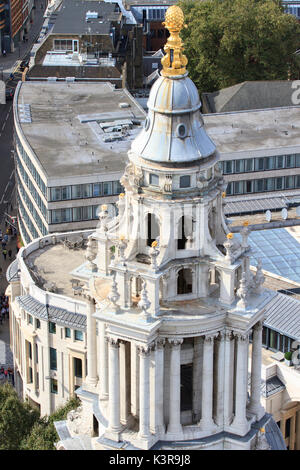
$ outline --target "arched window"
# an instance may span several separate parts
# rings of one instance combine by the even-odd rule
[[[183,268],[178,272],[177,285],[177,293],[178,295],[183,294],[187,294],[192,293],[192,270]]]
[[[160,230],[159,223],[155,215],[148,212],[147,217],[147,246],[151,246],[152,243],[158,238],[160,234]]]
[[[185,249],[188,238],[186,237],[191,237],[192,235],[192,222],[191,218],[186,216],[182,216],[179,220],[178,225],[178,231],[177,248],[178,250]]]

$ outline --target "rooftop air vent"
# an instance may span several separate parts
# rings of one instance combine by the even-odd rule
[[[90,20],[91,19],[97,19],[98,17],[98,12],[94,11],[87,11],[86,14],[86,21]]]

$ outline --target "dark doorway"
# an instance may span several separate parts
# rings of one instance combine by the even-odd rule
[[[193,365],[191,364],[184,364],[186,365],[181,365],[181,411],[183,411],[192,410],[193,402]]]

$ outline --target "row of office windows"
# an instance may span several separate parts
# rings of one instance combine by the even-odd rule
[[[20,211],[19,210],[18,224],[25,242],[27,244],[32,240],[32,236],[30,235],[29,234],[27,229],[24,224],[22,220],[22,215]]]
[[[73,329],[74,335],[73,339],[76,341],[83,341],[83,331],[79,330],[74,330]],[[49,333],[54,334],[56,334],[56,323],[50,321],[49,324]],[[65,327],[64,332],[65,330],[65,338],[71,338],[71,330],[69,327]]]
[[[39,214],[36,210],[33,204],[23,186],[20,180],[18,182],[18,189],[29,210],[30,213],[38,226],[42,233],[42,235],[47,235],[48,231],[41,218]]]
[[[220,163],[223,174],[228,174],[250,172],[272,170],[289,168],[300,167],[300,154],[292,154],[290,155],[285,155],[253,158],[236,160],[222,161]]]
[[[245,194],[250,193],[262,192],[279,190],[300,188],[300,175],[295,176],[278,177],[270,178],[264,178],[252,180],[229,182],[226,190],[226,194],[229,195]]]
[[[293,339],[287,336],[281,334],[269,328],[264,326],[263,328],[262,337],[262,345],[273,350],[280,351],[284,353],[291,350],[292,348]]]
[[[50,369],[56,371],[57,369],[57,350],[54,348],[50,347]],[[75,377],[82,378],[82,360],[78,358],[73,358],[74,360],[74,367]]]
[[[54,224],[68,222],[76,222],[80,221],[93,220],[98,218],[97,213],[98,213],[99,206],[97,205],[80,207],[72,208],[67,208],[51,210],[48,212],[50,213],[49,218],[49,223]]]
[[[42,213],[45,220],[46,222],[47,218],[47,209],[44,203],[38,193],[35,187],[21,162],[19,158],[18,157],[16,158],[18,169],[18,170],[24,181],[30,193],[33,197],[35,201]],[[19,184],[20,182],[20,178],[18,182]]]
[[[58,201],[76,199],[97,197],[113,195],[117,195],[125,191],[119,181],[109,181],[107,182],[97,183],[93,183],[55,187],[50,187],[50,201]]]
[[[21,142],[17,134],[15,133],[17,151],[16,153],[18,157],[18,152],[19,152],[23,159],[27,167],[44,196],[47,197],[47,188],[45,184],[39,174],[27,153],[23,147]]]
[[[34,225],[33,224],[31,219],[27,213],[27,212],[19,196],[18,198],[19,217],[18,219],[20,224],[20,219],[25,221],[26,224],[31,234],[31,238],[30,236],[28,240],[26,238],[27,238],[25,234],[25,238],[26,243],[30,243],[31,239],[39,238],[40,236],[37,231]],[[28,232],[26,229],[26,234],[28,234]],[[21,227],[22,229],[22,225],[25,226],[22,223]]]

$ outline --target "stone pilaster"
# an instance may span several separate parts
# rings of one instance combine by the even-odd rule
[[[152,390],[150,402],[151,424],[151,431],[155,434],[163,434],[165,430],[164,421],[164,355],[164,351],[165,339],[159,337],[154,344],[152,355],[153,359]]]
[[[224,372],[225,364],[225,332],[220,332],[216,342],[217,344],[217,370],[216,395],[215,393],[216,401],[216,411],[215,420],[216,424],[220,426],[223,425],[224,419],[224,388],[225,376]]]
[[[246,414],[247,397],[246,390],[246,379],[247,381],[245,366],[245,360],[247,341],[247,336],[239,333],[235,335],[237,344],[236,353],[236,366],[235,389],[235,406],[234,419],[232,423],[231,428],[236,434],[244,436],[248,431],[251,425],[247,422]]]
[[[262,329],[263,327],[262,322],[258,322],[253,328],[252,345],[251,370],[251,385],[250,400],[249,411],[253,413],[256,417],[256,420],[259,421],[265,413],[265,411],[261,404],[260,400],[261,382],[261,372],[262,350]]]
[[[138,345],[138,351],[140,359],[140,379],[139,383],[140,391],[140,402],[139,425],[139,431],[138,435],[139,439],[149,440],[150,436],[150,379],[149,375],[150,363],[150,352],[151,350],[149,345]]]
[[[106,435],[109,438],[116,441],[119,441],[119,435],[122,428],[120,421],[120,386],[119,363],[119,340],[112,337],[108,337],[109,351],[109,418],[109,426]]]
[[[201,409],[202,381],[202,372],[203,362],[202,358],[203,354],[203,337],[194,337],[194,349],[193,372],[193,422],[198,422],[200,418]]]
[[[213,359],[214,339],[215,335],[207,335],[204,337],[203,358],[202,385],[202,406],[201,419],[199,423],[201,429],[205,431],[210,431],[215,428],[215,424],[213,420]]]
[[[96,325],[96,319],[92,316],[95,312],[95,302],[93,298],[89,295],[85,295],[87,302],[87,364],[88,374],[86,378],[87,383],[92,386],[96,386],[98,381],[97,372],[97,360]]]
[[[233,379],[234,349],[234,342],[231,331],[225,331],[224,336],[224,342],[225,340],[224,349],[224,425],[227,426],[231,423],[233,416]]]
[[[102,400],[108,398],[108,344],[107,339],[105,335],[105,329],[106,327],[104,322],[100,321],[98,323],[98,330],[99,352],[99,367],[100,389],[100,399]]]
[[[182,433],[182,428],[180,420],[180,415],[181,411],[180,406],[181,380],[180,355],[181,349],[181,345],[184,339],[179,339],[167,339],[171,346],[170,359],[170,381],[169,414],[169,422],[167,430],[168,437],[174,436],[175,439],[178,434]]]

